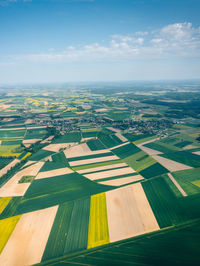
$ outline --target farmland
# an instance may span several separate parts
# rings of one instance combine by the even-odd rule
[[[19,89],[13,89],[11,96],[2,93],[0,103],[11,106],[0,111],[0,265],[19,265],[23,266],[36,264],[43,265],[128,265],[132,264],[157,265],[166,260],[166,265],[171,265],[175,262],[179,265],[196,265],[199,252],[198,238],[200,230],[200,214],[199,210],[200,198],[200,128],[200,118],[195,108],[192,116],[188,109],[188,97],[185,93],[186,87],[180,85],[176,91],[173,86],[161,92],[155,88],[121,87],[82,87],[76,86],[71,89],[52,89],[47,87],[29,92],[24,89],[24,96],[19,96]],[[186,114],[181,114],[180,104],[172,104],[177,94],[184,101],[181,108],[185,106]],[[200,100],[198,92],[192,92],[190,102]],[[192,257],[187,254],[191,251]]]

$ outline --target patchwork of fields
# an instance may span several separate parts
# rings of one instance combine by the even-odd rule
[[[188,266],[189,258],[185,251],[188,246],[187,239],[191,240],[189,233],[193,234],[195,250],[199,240],[194,232],[199,236],[200,210],[200,144],[196,137],[198,136],[198,127],[189,124],[173,124],[165,135],[167,125],[162,133],[148,129],[150,120],[147,115],[147,126],[143,132],[139,121],[137,126],[130,126],[133,113],[123,106],[125,99],[122,95],[110,98],[108,103],[102,95],[102,106],[96,101],[97,93],[93,99],[90,93],[86,102],[76,95],[68,97],[61,104],[52,97],[47,100],[36,96],[26,99],[26,107],[34,113],[33,117],[25,117],[17,123],[17,119],[5,117],[1,120],[0,131],[0,265],[23,266],[36,264],[45,265],[154,265],[163,265],[163,254],[167,254],[166,263],[171,265],[175,262]],[[137,118],[143,119],[138,113],[146,104],[137,100]],[[195,254],[192,263],[198,261]],[[160,107],[160,114],[166,110]],[[185,236],[185,245],[181,239]],[[18,98],[20,107],[22,102]],[[11,108],[16,103],[11,103]]]

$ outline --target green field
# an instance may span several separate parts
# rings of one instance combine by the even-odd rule
[[[139,172],[142,176],[148,179],[149,178],[164,174],[164,173],[168,173],[169,171],[164,167],[160,164],[159,163],[155,163],[150,166],[146,168]]]
[[[91,140],[87,141],[87,144],[88,146],[92,151],[105,149],[106,148],[99,139],[94,139],[96,140]]]
[[[12,158],[10,159],[11,158],[6,158],[0,157],[0,169],[2,169],[3,168],[11,162],[12,162],[13,159]]]
[[[124,145],[118,148],[114,149],[112,149],[112,152],[118,156],[119,158],[123,159],[132,155],[141,151],[137,146],[131,143],[126,144],[128,145]]]
[[[38,129],[28,129],[27,131],[24,139],[26,140],[31,139],[41,139],[45,138],[45,137],[47,134],[47,130],[46,130],[42,128]]]
[[[29,159],[35,161],[39,161],[53,154],[54,154],[54,152],[45,150],[40,150],[38,151],[34,154],[32,156],[31,155]]]
[[[51,230],[45,250],[43,254],[43,258],[42,259],[43,261],[52,258],[62,256],[64,255],[64,253],[66,242],[66,238],[69,231],[69,229],[71,218],[72,213],[74,205],[74,202],[66,202],[68,203],[61,204],[59,207]]]
[[[200,156],[192,153],[188,151],[181,151],[177,152],[171,152],[166,154],[162,154],[159,156],[165,157],[165,158],[173,160],[186,165],[193,167],[200,167]]]
[[[80,142],[81,138],[81,133],[79,132],[72,132],[70,133],[66,133],[65,135],[61,136],[53,141],[55,142],[53,143],[67,143],[76,142]]]
[[[199,247],[200,226],[200,222],[199,220],[187,225],[178,226],[142,236],[132,238],[112,244],[107,246],[103,246],[93,249],[58,258],[54,260],[50,260],[43,263],[40,265],[107,265],[116,266],[127,265],[185,265],[198,265],[199,261],[200,245]]]
[[[197,186],[196,186],[194,182],[200,180],[200,168],[195,168],[197,169],[191,169],[174,172],[172,174],[173,176],[183,189],[188,195],[192,195],[195,194],[200,193],[200,188]]]
[[[109,148],[122,144],[123,142],[114,135],[108,135],[102,134],[99,138],[99,139],[103,144],[104,145],[108,148]]]
[[[184,213],[177,199],[166,182],[162,177],[161,177],[143,182],[142,181],[142,185],[147,197],[155,216],[160,227],[161,228],[163,228],[175,225],[184,221],[185,221],[185,218]]]
[[[36,210],[45,208],[59,204],[69,201],[75,200],[81,198],[91,195],[107,191],[115,187],[103,185],[93,182],[77,173],[70,174],[48,178],[42,179],[34,180],[28,189],[21,201],[19,206],[17,208],[16,213],[19,214]]]

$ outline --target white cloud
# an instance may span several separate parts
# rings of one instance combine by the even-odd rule
[[[93,43],[81,46],[70,46],[60,52],[53,49],[48,50],[46,53],[38,53],[10,56],[9,60],[21,61],[21,60],[37,62],[65,62],[80,61],[84,62],[89,61],[109,61],[118,60],[116,61],[126,60],[130,61],[135,59],[164,58],[194,56],[200,56],[200,28],[194,28],[191,23],[187,22],[179,23],[168,25],[155,31],[142,34],[135,33],[124,35],[116,34],[111,36],[109,43],[106,46],[105,42],[99,43]]]

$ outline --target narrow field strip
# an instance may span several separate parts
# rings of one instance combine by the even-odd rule
[[[121,141],[126,142],[129,140],[120,133],[117,133],[115,134]]]
[[[82,250],[87,248],[88,234],[88,228],[90,209],[90,198],[85,198],[87,199],[78,200],[74,202],[74,204],[70,221],[69,229],[67,234],[65,247],[64,250],[64,254],[66,254]]]
[[[156,219],[149,203],[145,193],[141,184],[142,183],[137,183],[132,186],[132,188],[136,202],[138,210],[139,210],[140,216],[142,220],[144,227],[145,233],[153,231],[158,230],[160,229]]]
[[[58,205],[50,208],[37,211],[25,214],[22,215],[13,232],[1,254],[0,259],[0,265],[16,265],[25,266],[34,264],[40,262],[48,239],[51,229],[57,211]],[[7,219],[12,219],[11,217]]]
[[[91,180],[96,180],[110,177],[124,175],[124,174],[128,174],[135,173],[135,172],[132,168],[128,167],[126,167],[124,168],[114,169],[106,171],[93,173],[88,174],[84,175],[87,178]]]
[[[25,139],[27,140],[23,140],[23,144],[32,144],[42,140],[43,139]]]
[[[123,167],[127,167],[128,165],[125,163],[121,163],[117,164],[109,165],[104,166],[96,167],[88,169],[78,170],[77,172],[81,174],[85,174],[87,173],[101,171],[111,169]]]
[[[135,184],[131,185],[121,188],[107,192],[106,193],[107,210],[109,230],[110,242],[113,242],[128,238],[146,233],[152,231],[159,230],[159,227],[142,187],[140,183]]]
[[[116,149],[125,145],[129,144],[131,142],[126,142],[124,143],[123,143],[119,145],[115,146],[109,149],[111,150]]]
[[[13,197],[3,197],[5,198],[0,198],[0,215],[2,212],[8,204],[12,198]]]
[[[90,159],[103,157],[115,155],[113,153],[109,151],[109,152],[104,153],[100,154],[96,154],[84,156],[80,156],[72,158],[68,158],[68,161],[71,162],[81,160],[85,160]]]
[[[13,231],[21,216],[22,215],[17,215],[19,216],[16,216],[8,218],[1,220],[0,221],[0,255],[4,248],[9,238]],[[1,254],[0,256],[0,263],[1,261]],[[4,265],[6,264],[2,264],[0,265]]]
[[[111,156],[108,156],[96,158],[89,159],[85,160],[81,160],[70,162],[69,163],[71,167],[74,166],[84,165],[89,164],[101,162],[110,161],[119,159],[120,158],[115,155]]]
[[[190,169],[192,169],[192,167],[178,162],[174,161],[170,159],[165,158],[157,155],[152,155],[153,158],[163,166],[171,172],[183,170]]]
[[[171,180],[180,192],[184,197],[189,196],[187,194],[182,188],[176,180],[172,175],[171,173],[168,173],[168,175]]]
[[[40,179],[53,177],[62,175],[69,174],[74,172],[73,170],[67,167],[65,168],[61,168],[53,170],[43,172],[39,172],[35,179]]]
[[[116,159],[118,160],[114,160],[102,162],[89,164],[78,166],[76,166],[72,168],[74,171],[78,171],[82,170],[91,169],[97,167],[111,165],[113,165],[124,162],[120,159]]]
[[[134,182],[137,182],[144,179],[141,175],[137,175],[133,176],[125,177],[121,178],[117,178],[112,180],[97,182],[100,184],[114,186],[119,186],[127,184]]]
[[[193,154],[200,155],[200,151],[195,151],[197,152],[192,152]]]
[[[149,155],[152,156],[150,155],[154,155],[163,154],[163,153],[154,149],[149,148],[141,145],[137,145],[138,147]]]
[[[107,216],[106,201],[106,197],[105,193],[101,193],[96,195],[91,196],[90,207],[89,229],[88,234],[88,240],[87,249],[92,248],[109,243],[109,236],[108,225]]]

